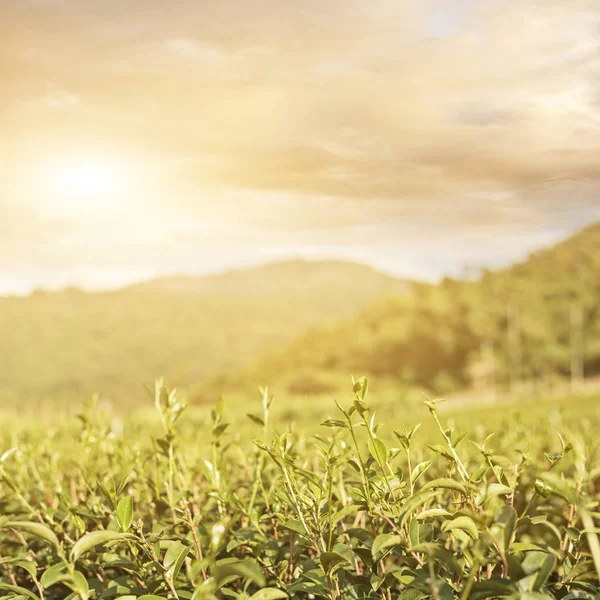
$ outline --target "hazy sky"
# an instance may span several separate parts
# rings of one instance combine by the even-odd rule
[[[0,293],[75,283],[87,287],[109,286],[168,272],[196,273],[290,256],[352,258],[404,276],[427,278],[459,272],[464,264],[504,264],[600,218],[600,2],[594,0],[126,0],[0,0]]]

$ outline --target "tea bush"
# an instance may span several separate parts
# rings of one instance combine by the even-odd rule
[[[594,436],[596,422],[554,435],[547,420],[532,420],[524,426],[505,426],[494,435],[471,434],[449,427],[435,400],[425,401],[438,440],[423,440],[425,427],[378,423],[368,401],[368,382],[364,377],[354,382],[352,402],[337,405],[337,418],[327,419],[313,436],[272,426],[272,397],[263,389],[261,413],[248,415],[248,424],[256,430],[254,443],[227,424],[223,400],[211,411],[209,428],[181,427],[185,403],[159,380],[153,393],[162,433],[155,435],[143,423],[122,429],[91,406],[79,416],[79,428],[65,427],[56,432],[28,430],[0,458],[0,596],[19,600],[108,599],[127,600],[232,598],[262,600],[292,597],[300,599],[391,599],[599,598],[600,546],[597,533],[599,471]]]

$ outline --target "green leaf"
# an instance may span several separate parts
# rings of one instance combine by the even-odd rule
[[[432,461],[425,461],[416,465],[413,470],[411,475],[411,479],[414,484],[427,470],[432,464]]]
[[[533,590],[536,591],[540,589],[546,583],[549,578],[555,567],[557,562],[557,558],[554,554],[548,553],[545,558],[537,575],[533,585]]]
[[[61,545],[55,533],[46,526],[40,523],[21,521],[10,521],[4,524],[5,527],[10,527],[20,531],[32,534],[47,541],[57,548]]]
[[[440,488],[444,489],[448,489],[456,491],[466,495],[467,491],[466,487],[461,483],[452,479],[448,478],[439,478],[432,481],[427,482],[421,489],[421,491]]]
[[[485,465],[480,467],[471,475],[470,480],[472,483],[476,483],[480,481],[485,474],[489,469],[489,467]]]
[[[275,588],[264,588],[251,596],[249,600],[274,600],[285,599],[289,596],[283,591],[279,589]]]
[[[118,502],[116,513],[116,517],[120,527],[123,532],[127,532],[132,524],[133,518],[133,501],[131,496],[125,496]]]
[[[339,510],[332,518],[331,522],[332,526],[336,524],[340,521],[351,515],[355,514],[359,508],[357,504],[351,504],[353,505],[346,506]]]
[[[264,420],[260,417],[256,415],[249,413],[247,413],[247,417],[256,424],[262,427],[265,425]]]
[[[114,531],[104,530],[99,530],[88,533],[78,540],[71,550],[70,557],[71,562],[76,562],[80,557],[82,555],[96,546],[115,541],[123,541],[132,537],[128,534]]]
[[[534,551],[542,551],[543,553],[543,548],[536,544],[527,542],[516,542],[511,545],[511,549],[513,553],[529,552]]]
[[[185,559],[192,547],[183,545],[181,542],[177,541],[170,545],[165,555],[164,562],[164,566],[167,570],[166,576],[170,581],[174,581],[177,577]]]
[[[576,495],[573,489],[569,486],[565,480],[555,473],[547,472],[543,474],[539,478],[545,485],[545,489],[549,489],[553,493],[563,498],[571,504],[576,504]],[[537,480],[536,482],[536,491],[537,489]]]
[[[433,445],[428,446],[432,451],[449,460],[453,462],[454,462],[454,458],[447,448],[448,447],[446,447],[442,445],[437,444]]]
[[[37,574],[37,567],[36,563],[32,560],[24,558],[0,558],[0,564],[9,564],[14,567],[22,568],[28,572],[34,579]]]
[[[348,559],[344,556],[335,552],[325,552],[321,554],[320,559],[322,565],[325,572],[331,572],[336,566],[340,566],[344,563],[349,563]]]
[[[505,552],[508,553],[510,548],[514,532],[515,532],[518,517],[517,513],[513,507],[506,505],[503,509],[498,520],[499,524],[503,525],[503,547]]]
[[[495,577],[488,580],[484,580],[475,583],[472,589],[471,596],[475,598],[495,598],[512,595],[516,590],[515,584],[508,580]]]
[[[264,587],[265,583],[265,578],[259,565],[255,562],[249,559],[243,560],[235,560],[224,563],[220,561],[216,563],[214,571],[218,589],[223,584],[224,580],[230,577],[237,578],[241,577],[246,580],[256,584],[260,587]]]
[[[384,583],[386,576],[385,574],[381,575],[377,575],[376,573],[373,573],[370,579],[371,587],[374,591],[378,591],[382,584]]]
[[[225,399],[222,395],[217,402],[214,409],[216,417],[220,418],[223,416],[225,408]]]
[[[551,494],[552,490],[551,486],[546,483],[539,478],[535,480],[534,488],[537,494],[544,498],[548,498]]]
[[[359,400],[364,402],[368,394],[369,382],[368,378],[363,376],[354,382],[353,387],[353,391]]]
[[[291,519],[282,524],[283,528],[290,530],[303,536],[306,536],[306,531],[301,521],[295,519]]]
[[[321,426],[332,428],[345,428],[347,429],[348,427],[346,423],[340,420],[334,419],[329,419],[320,424],[322,425]]]
[[[18,450],[18,447],[13,447],[3,453],[0,457],[0,465],[5,462],[8,458]]]
[[[438,552],[441,548],[440,544],[432,542],[425,542],[412,547],[411,550],[414,552],[418,552],[426,554],[432,557]]]
[[[444,509],[438,508],[431,509],[427,509],[416,515],[416,519],[420,521],[425,520],[431,518],[443,517],[450,516],[451,513]]]
[[[524,572],[528,575],[537,574],[532,584],[531,589],[533,591],[537,591],[545,584],[556,565],[557,560],[554,554],[543,552],[536,552],[535,551],[527,554],[521,565]]]
[[[362,472],[361,467],[357,460],[353,458],[351,458],[347,461],[348,463],[357,473],[361,473]]]
[[[490,498],[501,495],[509,495],[513,493],[513,490],[509,487],[505,485],[497,483],[492,483],[487,486],[487,488],[481,490],[477,496],[475,500],[476,505],[479,506],[481,505]]]
[[[34,600],[40,600],[38,596],[30,591],[26,589],[19,586],[9,584],[0,582],[0,590],[10,591],[20,595],[25,596]]]
[[[381,534],[376,537],[371,548],[371,553],[374,561],[378,561],[394,547],[402,544],[403,542],[402,538],[398,535],[390,534]]]
[[[115,502],[114,491],[111,491],[99,481],[97,481],[97,485],[103,495],[107,501],[112,510],[115,508]],[[114,490],[114,485],[112,486]]]
[[[382,469],[386,465],[388,458],[388,453],[387,448],[384,442],[377,438],[373,438],[372,440],[370,439],[368,444],[368,448],[371,455],[375,460]]]
[[[78,598],[82,600],[87,600],[89,597],[89,585],[84,575],[80,571],[75,571],[70,579],[72,583],[71,584],[68,580],[64,582],[77,594]]]
[[[367,403],[362,401],[358,399],[355,399],[353,403],[352,409],[353,409],[359,413],[360,415],[364,417],[365,413],[369,410]]]
[[[468,432],[462,432],[464,433],[458,435],[452,443],[453,447],[456,448],[460,443],[468,434]]]
[[[46,589],[57,583],[65,580],[69,576],[67,572],[65,564],[63,562],[59,562],[48,568],[43,574],[40,580],[40,583],[44,589]]]
[[[394,431],[394,434],[402,446],[407,450],[410,448],[410,440],[408,436],[407,435],[397,431]]]
[[[213,428],[212,432],[214,436],[218,438],[219,437],[224,433],[229,426],[229,424],[225,423],[217,426]]]
[[[398,597],[398,600],[418,600],[427,596],[427,594],[422,591],[415,588],[408,588],[402,591]]]
[[[116,490],[116,493],[120,495],[125,489],[127,485],[131,482],[135,475],[134,473],[130,473],[130,474],[123,478]]]
[[[424,401],[424,404],[428,407],[431,412],[435,412],[435,407],[437,403],[445,401],[441,398],[436,398],[432,399],[428,398]]]
[[[424,505],[434,498],[438,493],[434,491],[421,491],[409,498],[403,506],[399,514],[402,518],[401,523],[402,527],[411,515],[420,507]]]
[[[460,516],[450,521],[445,521],[442,525],[441,530],[444,532],[456,530],[460,530],[465,531],[468,535],[474,539],[478,539],[479,533],[477,527],[475,523],[470,517],[464,516]]]
[[[425,523],[422,527],[417,520],[413,518],[409,524],[409,535],[411,546],[417,546],[426,541],[424,535],[425,531],[425,527],[429,527],[430,530],[432,526],[427,526]]]
[[[529,552],[521,564],[521,567],[526,575],[530,575],[540,570],[545,561],[547,556],[547,552],[542,551],[540,552]]]

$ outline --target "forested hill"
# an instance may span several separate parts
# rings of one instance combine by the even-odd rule
[[[383,294],[396,293],[406,290],[406,284],[361,265],[337,261],[312,261],[294,260],[200,278],[179,277],[159,279],[112,292],[88,293],[73,289],[55,293],[37,292],[26,298],[0,297],[0,407],[36,405],[50,401],[65,405],[74,401],[79,403],[97,392],[113,399],[123,407],[145,400],[143,385],[162,375],[175,385],[187,387],[219,372],[240,367],[281,345],[311,327],[356,314],[361,308]]]
[[[224,375],[207,386],[207,393],[215,393],[217,389],[234,390],[255,389],[256,383],[268,383],[279,392],[315,393],[333,390],[342,376],[346,381],[350,373],[376,375],[380,379],[389,378],[403,385],[423,387],[441,393],[472,386],[489,389],[513,389],[524,384],[547,386],[562,378],[572,378],[576,384],[584,377],[600,374],[600,226],[599,222],[551,248],[534,253],[525,262],[497,271],[485,271],[477,281],[444,280],[438,285],[412,283],[409,293],[370,305],[356,318],[301,336],[283,351],[274,353],[244,371]]]

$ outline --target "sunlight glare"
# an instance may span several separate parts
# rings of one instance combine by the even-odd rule
[[[60,191],[84,195],[93,195],[107,193],[115,190],[118,186],[118,174],[117,170],[106,165],[91,163],[76,165],[65,168],[58,173],[57,182]]]

